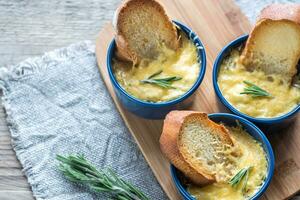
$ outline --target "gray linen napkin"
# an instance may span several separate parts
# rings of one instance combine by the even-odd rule
[[[50,52],[39,58],[31,58],[8,70],[1,67],[0,78],[0,86],[3,91],[3,104],[7,113],[7,120],[12,137],[13,146],[20,161],[30,184],[34,195],[38,199],[56,200],[79,199],[108,199],[105,195],[92,193],[85,187],[71,183],[64,178],[57,168],[56,154],[82,153],[99,168],[110,166],[121,176],[138,186],[153,199],[167,199],[129,133],[114,105],[100,76],[97,66],[94,51],[94,46],[89,42],[82,42],[68,47]]]

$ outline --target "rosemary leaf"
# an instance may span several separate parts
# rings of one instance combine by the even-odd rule
[[[140,81],[143,83],[153,84],[164,88],[170,89],[174,89],[176,88],[172,86],[172,83],[175,81],[181,80],[183,78],[175,76],[163,78],[153,78],[162,73],[162,70],[159,71],[151,75],[146,79]]]
[[[162,73],[163,71],[164,70],[159,70],[159,71],[149,76],[147,79],[150,79]]]
[[[246,188],[249,176],[250,171],[252,167],[248,167],[244,168],[239,171],[230,179],[229,183],[232,187],[236,187],[237,186],[243,181],[242,190],[244,193],[246,190]]]
[[[248,81],[243,81],[247,86],[245,87],[243,92],[239,93],[242,94],[251,95],[253,97],[272,97],[272,95],[270,93],[254,84]]]
[[[97,192],[104,192],[111,193],[114,197],[114,199],[121,200],[148,200],[150,199],[137,188],[130,183],[118,177],[116,173],[109,168],[104,170],[98,170],[90,163],[85,159],[83,155],[70,155],[65,157],[58,154],[56,158],[60,163],[58,168],[64,175],[68,179],[73,182],[86,184],[93,190]]]

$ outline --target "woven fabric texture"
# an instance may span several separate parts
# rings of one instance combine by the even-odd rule
[[[3,104],[7,113],[7,120],[12,137],[13,147],[23,167],[36,199],[55,200],[71,200],[108,199],[109,196],[93,193],[83,186],[67,181],[57,169],[58,163],[55,158],[57,153],[63,155],[80,153],[85,155],[87,159],[100,168],[110,167],[116,171],[120,176],[136,185],[153,199],[167,199],[153,175],[144,158],[129,133],[114,105],[110,96],[100,76],[97,66],[94,51],[94,46],[88,42],[82,42],[62,49],[56,50],[38,58],[30,58],[9,70],[2,68],[0,74],[0,86],[3,92]]]

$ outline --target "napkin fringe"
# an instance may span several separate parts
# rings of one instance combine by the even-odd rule
[[[13,116],[13,112],[14,114],[13,108],[10,103],[10,99],[5,97],[5,95],[3,95],[2,100],[2,105],[4,106],[6,113],[6,119],[10,134],[11,134],[11,143],[14,150],[18,159],[22,166],[22,171],[26,176],[31,187],[34,195],[37,199],[44,198],[43,191],[44,193],[44,189],[41,188],[36,180],[36,178],[35,174],[33,170],[33,165],[29,159],[27,159],[26,153],[26,149],[20,140],[18,128],[17,124],[14,119]]]
[[[33,169],[33,165],[26,155],[26,148],[20,139],[20,135],[18,129],[17,123],[14,119],[15,115],[14,109],[11,105],[9,94],[12,92],[10,88],[10,81],[12,81],[27,77],[52,67],[80,56],[86,55],[94,52],[94,45],[89,41],[85,41],[83,42],[76,43],[64,48],[59,49],[46,53],[40,57],[29,58],[17,65],[13,66],[8,69],[4,67],[0,68],[0,88],[3,92],[2,101],[2,105],[4,106],[6,113],[6,118],[8,126],[12,139],[12,146],[22,166],[23,170],[22,170],[28,179],[28,181],[32,188],[34,196],[38,199],[45,199],[45,188],[41,188],[41,187],[36,179],[36,174]]]
[[[0,68],[0,81],[4,81],[8,79],[11,80],[16,80],[42,71],[50,67],[52,67],[58,64],[61,64],[61,62],[65,62],[75,58],[79,56],[83,56],[83,55],[95,52],[95,47],[91,41],[82,41],[63,48],[57,49],[46,53],[42,56],[29,58],[14,66],[8,68],[4,67]]]

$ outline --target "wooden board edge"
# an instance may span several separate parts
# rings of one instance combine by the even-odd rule
[[[169,188],[166,188],[166,185],[162,185],[159,180],[161,180],[159,176],[153,168],[152,164],[146,154],[140,143],[135,135],[132,130],[128,120],[125,114],[127,111],[123,108],[121,104],[117,99],[114,90],[113,91],[113,95],[111,92],[110,94],[113,101],[117,109],[130,133],[133,138],[146,161],[158,182],[161,187],[168,197],[168,198],[173,199],[171,198],[175,195],[170,193]],[[97,58],[98,58],[100,50],[99,44],[101,39],[101,36],[106,29],[112,27],[112,23],[111,22],[107,22],[100,31],[96,39],[96,44],[95,53]],[[106,81],[104,81],[104,77],[102,73],[101,74],[100,65],[101,63],[97,60],[97,62],[101,77],[108,91],[110,86]],[[175,183],[172,183],[174,192],[175,192],[177,196],[180,196],[174,184]],[[107,46],[106,50],[109,47]],[[106,63],[105,66],[106,68]]]

